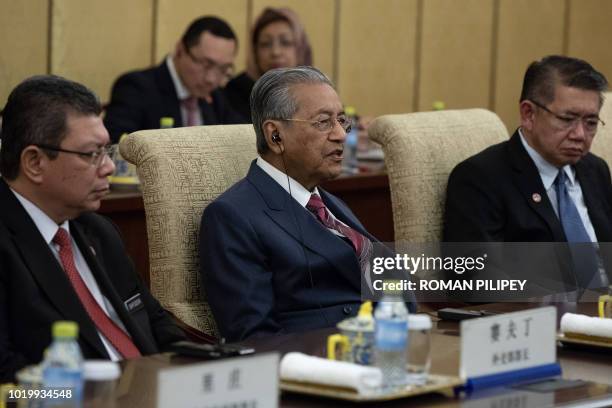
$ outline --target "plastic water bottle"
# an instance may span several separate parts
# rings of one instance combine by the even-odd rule
[[[404,301],[400,295],[395,293],[385,293],[381,301],[376,308],[374,315],[375,319],[375,365],[381,369],[383,376],[383,391],[390,391],[407,385],[407,378],[405,366],[406,358],[406,347],[408,340],[408,317],[409,313],[407,309]]]
[[[347,117],[351,122],[351,131],[347,133],[345,143],[345,148],[343,153],[344,157],[343,167],[345,172],[351,174],[358,173],[357,148],[358,148],[358,127],[355,107],[350,106],[345,106],[345,113]]]
[[[44,388],[48,398],[44,398],[44,407],[80,408],[82,404],[83,376],[83,358],[76,339],[78,335],[78,325],[71,321],[56,321],[52,327],[53,341],[49,348],[43,363],[42,375]]]

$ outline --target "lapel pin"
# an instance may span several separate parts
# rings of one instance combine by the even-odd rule
[[[532,196],[532,200],[536,203],[540,203],[542,199],[541,195],[537,193],[533,193]]]

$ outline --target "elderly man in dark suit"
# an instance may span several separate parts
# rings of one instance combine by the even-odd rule
[[[606,271],[606,257],[597,243],[612,241],[612,190],[610,172],[605,161],[589,152],[595,134],[602,121],[598,117],[607,83],[605,77],[586,62],[578,59],[560,56],[549,56],[531,64],[526,71],[520,102],[521,125],[509,140],[491,147],[459,164],[451,173],[448,183],[444,232],[444,240],[454,242],[569,242],[569,257],[554,254],[538,267],[531,268],[534,273],[529,278],[535,278],[541,266],[558,263],[559,279],[564,280],[566,290],[596,288],[608,285],[610,275]],[[525,272],[520,270],[507,270],[509,274],[517,275]],[[572,270],[568,273],[562,269],[569,264]]]
[[[231,27],[224,21],[216,17],[206,16],[197,19],[189,26],[176,46],[175,51],[156,67],[124,74],[113,85],[110,103],[107,108],[104,122],[114,143],[118,142],[121,135],[139,130],[161,128],[160,120],[164,117],[173,118],[174,127],[240,123],[241,119],[230,107],[223,93],[219,88],[230,78],[233,72],[233,64],[237,50],[237,39]]]
[[[110,191],[107,177],[113,172],[114,166],[109,156],[109,136],[99,116],[101,108],[95,95],[82,85],[55,76],[41,76],[28,79],[15,88],[9,97],[4,112],[0,158],[0,332],[0,382],[9,381],[20,367],[41,361],[44,349],[51,343],[51,325],[58,320],[71,320],[77,322],[80,328],[78,341],[85,358],[124,359],[158,352],[171,342],[184,339],[183,334],[140,281],[122,244],[118,230],[107,220],[91,212],[99,208],[101,199]]]
[[[361,278],[366,268],[375,238],[367,232],[351,211],[342,201],[318,187],[320,183],[338,176],[342,169],[343,146],[350,123],[344,113],[342,104],[329,79],[316,69],[309,67],[269,70],[256,83],[251,95],[251,106],[259,156],[252,164],[247,176],[221,195],[206,208],[202,217],[200,249],[202,277],[210,305],[222,335],[230,340],[330,326],[356,313],[361,299]]]

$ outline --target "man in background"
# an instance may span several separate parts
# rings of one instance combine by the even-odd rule
[[[589,152],[598,127],[604,125],[599,116],[607,83],[606,78],[585,61],[563,56],[549,56],[531,64],[526,71],[519,105],[521,124],[510,140],[488,148],[458,165],[451,173],[448,184],[444,230],[444,241],[455,242],[568,242],[570,250],[565,262],[557,252],[538,263],[533,257],[534,274],[525,277],[531,280],[537,276],[542,268],[554,263],[567,290],[604,287],[609,283],[610,276],[604,268],[604,257],[597,242],[612,242],[612,188],[609,168],[605,161]],[[528,273],[515,268],[507,272],[515,276]],[[520,257],[527,259],[534,256],[532,251]],[[563,271],[564,265],[570,265],[570,271]]]
[[[184,335],[141,282],[126,252],[116,227],[106,219],[92,212],[99,208],[101,199],[109,192],[108,176],[115,170],[110,156],[110,139],[100,117],[101,107],[95,95],[82,85],[56,76],[38,76],[24,81],[11,92],[4,110],[0,156],[0,310],[0,382],[10,381],[19,368],[42,361],[44,349],[51,343],[51,325],[57,320],[72,320],[79,324],[79,344],[85,359],[125,359],[156,353],[172,342],[184,339]]]
[[[343,146],[350,124],[338,95],[327,77],[312,66],[269,70],[255,83],[251,96],[251,109],[259,157],[252,163],[247,176],[222,194],[204,210],[200,234],[201,273],[209,303],[221,333],[229,342],[249,337],[300,331],[330,326],[357,313],[361,299],[361,279],[367,269],[375,238],[369,234],[348,207],[340,200],[319,187],[321,183],[339,176],[342,168]]]
[[[114,144],[118,141],[121,135],[139,130],[161,128],[161,118],[166,117],[173,118],[173,127],[240,123],[240,119],[230,107],[219,87],[224,85],[232,75],[237,48],[237,39],[231,27],[224,21],[216,17],[206,16],[193,21],[176,45],[174,53],[170,55],[158,66],[140,71],[135,71],[122,75],[113,85],[110,102],[107,108],[104,122]]]

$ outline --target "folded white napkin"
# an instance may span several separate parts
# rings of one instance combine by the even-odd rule
[[[284,380],[288,380],[351,388],[356,390],[360,394],[370,394],[376,392],[382,383],[382,374],[379,368],[363,366],[351,363],[332,360],[311,356],[297,352],[292,352],[285,355],[282,359],[280,365],[280,377]]]
[[[612,341],[612,319],[606,318],[592,317],[584,315],[568,313],[565,313],[562,317],[560,326],[562,333],[576,333],[589,336],[608,338]]]

